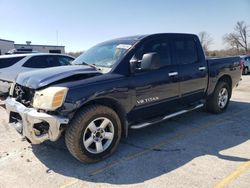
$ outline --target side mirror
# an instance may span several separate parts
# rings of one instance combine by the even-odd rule
[[[148,70],[159,69],[160,67],[160,58],[158,54],[159,53],[152,52],[154,53],[150,53],[144,54],[141,62],[141,69],[144,70]]]

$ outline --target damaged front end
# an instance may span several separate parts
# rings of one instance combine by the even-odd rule
[[[25,137],[33,144],[39,144],[47,140],[56,141],[60,137],[62,130],[62,125],[68,124],[69,120],[65,118],[49,114],[44,111],[40,111],[32,107],[32,104],[35,93],[35,91],[29,88],[24,87],[20,85],[16,84],[10,93],[10,97],[5,100],[6,109],[9,115],[9,121],[14,128],[21,134]]]
[[[59,67],[49,68],[45,70],[33,71],[21,74],[16,78],[16,83],[11,86],[10,91],[10,95],[5,102],[6,109],[9,115],[9,121],[17,131],[29,140],[32,144],[38,144],[47,140],[56,141],[60,136],[65,127],[69,122],[69,117],[64,117],[57,112],[63,105],[69,90],[68,86],[62,86],[62,83],[72,82],[73,81],[86,79],[97,75],[101,75],[101,73],[90,67],[84,66],[67,66],[65,67]]]

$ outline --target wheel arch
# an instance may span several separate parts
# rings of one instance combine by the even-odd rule
[[[124,108],[122,106],[117,100],[110,98],[96,98],[98,99],[93,99],[83,104],[78,110],[79,110],[86,107],[86,106],[93,105],[101,105],[106,106],[114,110],[117,114],[121,122],[122,128],[122,135],[125,137],[127,137],[128,133],[128,125],[126,116],[126,112]]]
[[[229,84],[230,90],[229,96],[231,99],[232,91],[232,79],[230,75],[224,74],[226,75],[221,76],[218,80],[216,86],[219,85],[217,84],[223,81]]]

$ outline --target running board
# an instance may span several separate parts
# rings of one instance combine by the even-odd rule
[[[146,122],[141,124],[135,125],[130,126],[131,129],[138,129],[146,127],[153,124],[158,123],[164,120],[166,120],[179,115],[192,111],[196,109],[201,108],[205,105],[204,104],[200,104],[192,108],[186,110],[182,110],[169,115],[165,116],[161,119],[156,120],[151,122]]]

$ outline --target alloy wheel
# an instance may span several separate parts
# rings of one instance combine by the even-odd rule
[[[83,143],[87,151],[93,154],[98,154],[104,152],[111,144],[113,140],[114,136],[114,126],[112,122],[108,118],[104,117],[100,117],[90,122],[84,132],[83,137]]]
[[[221,109],[225,108],[226,104],[227,106],[228,98],[228,92],[226,88],[222,88],[219,93],[218,101],[218,105]]]

